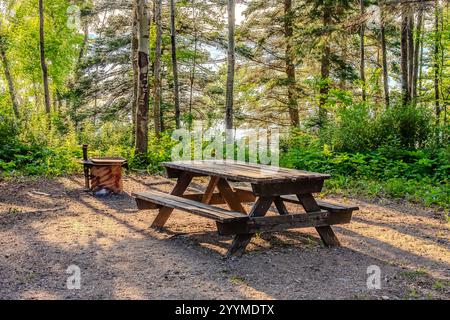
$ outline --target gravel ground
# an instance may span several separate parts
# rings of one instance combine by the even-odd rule
[[[140,176],[127,176],[124,182],[125,194],[97,199],[83,189],[83,176],[72,176],[52,180],[24,178],[0,182],[0,299],[450,299],[450,238],[449,225],[440,211],[380,199],[376,202],[332,197],[327,200],[360,205],[360,211],[356,212],[351,224],[334,228],[343,246],[339,248],[324,248],[314,229],[295,229],[283,232],[260,235],[252,240],[247,253],[241,258],[223,259],[232,237],[222,237],[217,234],[214,222],[197,216],[175,211],[169,220],[164,231],[156,231],[149,228],[156,211],[138,211],[130,193],[149,189],[170,190],[174,183],[160,177]],[[71,264],[81,268],[81,289],[68,291],[66,270]],[[372,265],[379,266],[381,273],[381,289],[367,289],[367,268]],[[205,181],[195,180],[194,188],[201,191]],[[294,210],[296,205],[287,205],[288,209]]]

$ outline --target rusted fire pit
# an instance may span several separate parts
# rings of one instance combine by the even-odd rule
[[[100,196],[109,194],[112,192],[118,194],[123,193],[122,171],[122,167],[128,168],[127,160],[123,158],[104,157],[100,158],[88,158],[88,146],[83,144],[83,159],[82,164],[84,165],[85,185],[86,188],[94,192],[94,194]]]

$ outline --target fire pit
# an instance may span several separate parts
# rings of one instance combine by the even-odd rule
[[[112,192],[118,194],[123,191],[122,172],[122,167],[128,168],[127,160],[123,158],[114,158],[110,157],[98,158],[88,158],[87,152],[88,146],[83,144],[83,159],[82,163],[84,166],[85,184],[86,188],[94,192],[94,194],[101,196],[109,194]]]

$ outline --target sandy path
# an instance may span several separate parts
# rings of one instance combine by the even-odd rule
[[[138,211],[129,193],[154,188],[167,191],[173,186],[156,177],[127,177],[124,182],[126,194],[98,200],[82,189],[83,178],[79,176],[48,180],[44,179],[34,180],[27,179],[11,182],[0,182],[0,299],[71,299],[75,298],[92,299],[180,299],[388,299],[450,299],[450,238],[449,225],[439,212],[388,202],[374,204],[352,199],[361,208],[350,225],[334,228],[344,246],[333,249],[323,247],[314,229],[302,229],[263,235],[252,240],[248,253],[241,258],[226,260],[222,258],[232,238],[218,236],[213,221],[176,211],[169,221],[165,232],[158,232],[148,228],[155,215],[154,211]],[[369,290],[366,285],[367,269],[371,265],[380,266],[382,282],[380,290]],[[81,290],[68,290],[66,269],[71,264],[81,268]],[[331,200],[343,202],[348,200],[336,198]],[[51,210],[44,212],[35,212],[45,208]],[[200,189],[202,181],[196,181]],[[151,185],[161,180],[162,184]]]

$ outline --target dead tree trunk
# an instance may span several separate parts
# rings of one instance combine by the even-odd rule
[[[40,45],[40,60],[42,72],[44,89],[44,94],[45,110],[48,115],[51,111],[50,96],[49,90],[48,75],[47,65],[45,59],[45,43],[44,20],[44,7],[43,0],[39,0],[39,23]]]
[[[293,50],[292,40],[293,34],[293,22],[292,0],[284,0],[284,27],[285,31],[286,51],[285,55],[286,67],[287,82],[288,94],[288,104],[290,120],[292,126],[299,127],[299,115],[297,99],[296,81],[295,72],[295,63],[294,65],[295,54]]]
[[[180,128],[180,105],[179,92],[178,71],[178,67],[176,47],[176,38],[175,17],[175,13],[176,9],[175,0],[170,0],[171,32],[171,55],[172,59],[173,79],[174,101],[175,115],[176,129]]]
[[[235,28],[235,0],[228,0],[227,10],[228,14],[228,55],[227,70],[226,93],[226,118],[225,116],[226,129],[233,129],[233,106],[234,84],[235,60],[235,34],[234,36]]]
[[[149,85],[148,81],[149,63],[149,31],[150,23],[147,4],[147,0],[135,0],[136,2],[138,27],[138,59],[139,81],[136,120],[136,132],[135,155],[143,155],[147,154],[148,148],[148,122],[149,100]]]

